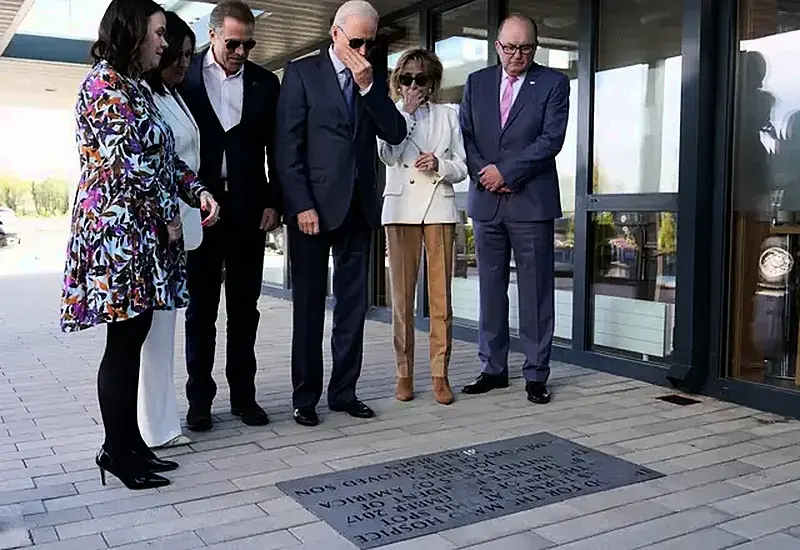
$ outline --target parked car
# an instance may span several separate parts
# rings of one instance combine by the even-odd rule
[[[14,211],[6,207],[0,207],[0,248],[15,246],[21,242],[20,230],[19,228],[20,222]]]

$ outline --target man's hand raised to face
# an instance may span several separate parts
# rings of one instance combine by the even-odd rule
[[[355,82],[361,90],[367,89],[373,82],[373,69],[369,61],[358,52],[345,45],[342,49],[341,61],[351,70]]]

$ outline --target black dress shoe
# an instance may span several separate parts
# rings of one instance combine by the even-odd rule
[[[527,400],[536,404],[546,404],[550,402],[550,394],[546,387],[545,383],[541,382],[532,382],[530,381],[526,383]]]
[[[192,431],[200,432],[204,431],[208,431],[212,429],[213,424],[210,407],[204,407],[190,404],[186,418],[187,428]]]
[[[101,448],[97,455],[95,461],[100,471],[102,485],[106,486],[106,472],[110,473],[119,479],[128,489],[135,490],[141,490],[162,487],[169,485],[170,481],[165,478],[143,468],[139,460],[132,455],[120,456],[113,456]]]
[[[251,426],[261,426],[269,424],[268,414],[256,403],[252,403],[243,407],[238,407],[232,406],[231,412],[235,417],[240,417],[244,424]]]
[[[301,409],[295,409],[293,413],[293,417],[296,422],[301,425],[311,427],[315,426],[319,424],[319,418],[317,413],[314,408],[305,408]]]
[[[364,403],[358,400],[348,402],[332,404],[329,404],[329,410],[337,412],[345,412],[350,415],[357,418],[366,419],[373,418],[375,415],[374,411]]]
[[[481,373],[475,381],[467,385],[462,389],[462,393],[474,395],[486,393],[494,389],[501,389],[509,387],[508,377],[500,375],[492,375]]]
[[[179,464],[173,461],[165,460],[159,458],[148,448],[132,451],[134,456],[146,470],[156,473],[172,471],[178,468]]]

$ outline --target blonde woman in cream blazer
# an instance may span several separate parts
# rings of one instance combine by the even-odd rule
[[[154,312],[152,325],[143,347],[138,393],[138,423],[144,441],[151,447],[164,447],[188,444],[192,441],[182,433],[176,398],[176,390],[174,382],[175,333],[177,310]],[[175,88],[184,76],[194,49],[195,37],[188,25],[172,12],[168,12],[166,39],[169,45],[162,56],[160,68],[149,77],[146,83],[151,89],[155,104],[173,132],[177,154],[193,172],[197,173],[200,163],[200,136],[197,124]],[[179,200],[181,223],[185,250],[193,250],[200,246],[203,237],[200,211]]]
[[[442,65],[435,53],[420,49],[406,52],[400,57],[391,78],[391,89],[397,100],[397,106],[407,120],[409,134],[400,145],[393,146],[379,139],[379,156],[388,168],[382,214],[382,220],[387,236],[393,315],[393,339],[396,361],[396,398],[401,401],[413,400],[414,340],[414,300],[423,243],[426,252],[430,315],[430,365],[434,398],[441,404],[450,405],[454,399],[447,376],[452,346],[452,315],[451,292],[455,228],[458,219],[454,185],[468,176],[457,110],[436,102],[443,73]]]

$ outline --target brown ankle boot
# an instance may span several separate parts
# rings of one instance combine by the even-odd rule
[[[439,404],[448,405],[452,404],[455,401],[447,377],[433,377],[433,393],[436,400]]]
[[[397,378],[396,393],[396,399],[400,401],[405,402],[409,401],[413,399],[413,389],[412,378],[408,377],[407,378],[399,377]]]

